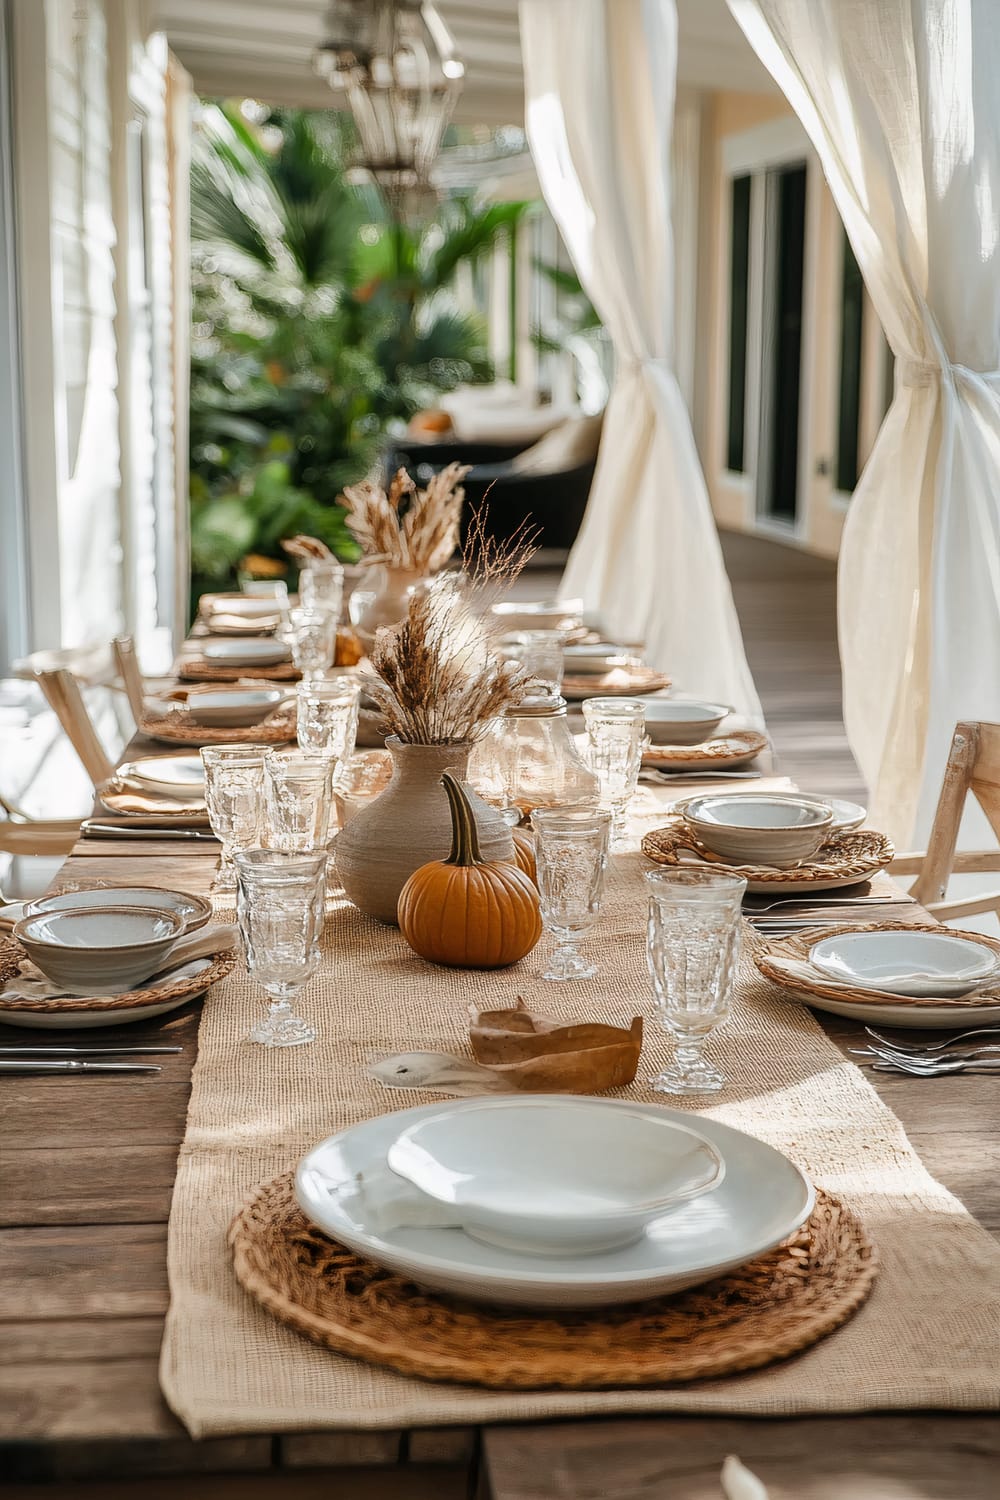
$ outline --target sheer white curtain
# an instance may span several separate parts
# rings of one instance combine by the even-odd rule
[[[520,15],[528,135],[541,186],[581,280],[615,343],[616,370],[589,507],[564,579],[563,594],[582,597],[615,636],[645,639],[650,663],[670,672],[678,688],[724,701],[754,719],[760,711],[742,642],[688,415],[672,366],[674,262],[670,222],[670,156],[677,50],[675,0],[521,0]]]
[[[839,584],[840,634],[848,737],[873,792],[874,816],[901,842],[927,834],[954,723],[963,718],[1000,720],[1000,6],[993,0],[729,0],[730,9],[801,119],[819,154],[879,317],[897,359],[896,395],[851,505],[842,545]]]

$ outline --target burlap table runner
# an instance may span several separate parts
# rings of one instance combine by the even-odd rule
[[[215,988],[204,1007],[189,1115],[169,1224],[170,1305],[161,1362],[161,1381],[168,1402],[195,1437],[335,1428],[405,1427],[618,1412],[683,1412],[770,1415],[898,1408],[977,1408],[998,1406],[1000,1247],[924,1169],[897,1120],[856,1067],[845,1061],[808,1011],[785,999],[745,960],[734,1015],[711,1049],[732,1083],[704,1112],[774,1144],[799,1163],[814,1182],[841,1197],[860,1214],[876,1241],[883,1268],[870,1301],[845,1327],[800,1357],[754,1374],[663,1390],[510,1394],[422,1382],[316,1348],[274,1321],[240,1290],[231,1270],[225,1231],[236,1208],[252,1186],[290,1168],[316,1140],[365,1117],[442,1098],[439,1094],[385,1089],[366,1074],[367,1059],[405,1049],[466,1051],[467,1005],[498,1006],[518,995],[555,1017],[587,1016],[625,1024],[637,1012],[648,1019],[640,1081],[662,1067],[670,1051],[650,1014],[644,952],[643,858],[628,853],[615,859],[602,918],[590,941],[602,968],[597,979],[566,986],[539,981],[539,953],[504,972],[480,974],[434,968],[411,954],[401,937],[339,902],[327,919],[322,970],[302,999],[302,1011],[319,1023],[322,1038],[312,1047],[271,1052],[242,1041],[263,1000],[241,969]],[[655,1100],[642,1081],[628,1093]]]

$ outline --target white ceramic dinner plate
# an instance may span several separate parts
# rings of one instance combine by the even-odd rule
[[[869,990],[917,998],[955,998],[968,993],[996,973],[1000,961],[996,952],[986,945],[943,932],[893,930],[843,933],[821,940],[810,948],[809,960],[816,969],[838,982]]]
[[[0,1023],[29,1029],[52,1030],[60,1031],[120,1026],[156,1018],[202,997],[203,990],[142,1007],[80,1010],[68,1002],[65,1010],[50,1011],[4,1010],[0,1000]],[[212,965],[213,959],[207,957],[194,960],[176,971],[176,977],[207,971]]]
[[[202,613],[207,616],[220,614],[234,616],[247,619],[266,618],[280,612],[274,595],[257,596],[240,593],[221,593],[203,596],[202,603]]]
[[[319,1228],[364,1256],[433,1289],[495,1303],[527,1306],[580,1307],[629,1303],[691,1287],[737,1267],[775,1247],[806,1220],[815,1201],[812,1188],[790,1160],[758,1140],[708,1118],[663,1108],[608,1100],[607,1109],[642,1110],[697,1129],[715,1147],[725,1162],[726,1178],[715,1190],[674,1208],[650,1225],[640,1239],[615,1251],[562,1258],[541,1257],[485,1244],[454,1228],[397,1228],[377,1233],[365,1223],[358,1174],[383,1172],[389,1146],[409,1127],[441,1111],[440,1103],[375,1117],[317,1144],[301,1161],[296,1175],[296,1196],[301,1209]]]
[[[198,689],[189,691],[186,702],[188,713],[194,722],[207,727],[244,727],[258,723],[275,711],[286,695],[281,689],[252,689],[235,687],[231,689]]]
[[[636,660],[638,653],[626,646],[612,643],[589,644],[564,646],[564,661],[566,672],[577,675],[593,675],[602,676],[620,664],[628,664]]]
[[[203,764],[199,755],[178,755],[174,756],[152,756],[125,763],[120,768],[118,775],[121,780],[130,781],[157,794],[183,800],[195,799],[204,795],[205,777]]]
[[[815,800],[828,806],[833,813],[833,821],[830,828],[831,832],[841,833],[851,831],[862,826],[868,818],[868,810],[863,806],[842,798],[818,796]]]
[[[263,638],[242,639],[234,637],[218,637],[206,641],[202,652],[207,661],[241,666],[272,665],[288,660],[290,653],[289,648],[283,641]]]
[[[404,1130],[387,1152],[388,1167],[437,1202],[454,1207],[465,1232],[493,1244],[543,1255],[582,1255],[608,1250],[638,1240],[648,1224],[679,1204],[718,1187],[726,1168],[715,1148],[693,1127],[644,1108],[607,1108],[607,1100],[519,1096],[450,1103]]]
[[[782,991],[785,998],[821,1011],[849,1019],[859,1024],[906,1030],[963,1030],[1000,1024],[1000,1005],[937,1006],[910,1001],[881,1004],[877,1002],[854,1003],[813,993],[808,996],[793,991]]]

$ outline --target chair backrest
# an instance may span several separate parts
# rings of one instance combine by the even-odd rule
[[[114,768],[103,747],[94,727],[83,699],[79,684],[73,674],[64,667],[53,670],[42,670],[35,674],[40,687],[96,788],[111,777]]]
[[[144,687],[132,636],[124,635],[115,638],[112,643],[113,655],[119,671],[132,714],[137,727],[141,724],[144,712]]]
[[[981,807],[991,827],[1000,840],[1000,724],[969,722],[960,722],[955,729],[926,854],[911,893],[918,901],[932,908],[944,900],[952,873],[974,873],[1000,870],[1000,848],[980,853],[956,853],[959,830],[967,796],[971,792]],[[996,908],[998,898],[994,897],[950,903],[948,915],[968,915]]]

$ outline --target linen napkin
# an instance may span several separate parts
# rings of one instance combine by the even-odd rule
[[[0,995],[0,1002],[19,999],[69,999],[102,996],[112,997],[142,988],[151,988],[186,977],[198,971],[196,966],[220,953],[230,951],[237,945],[237,933],[233,927],[211,925],[180,939],[169,952],[169,966],[143,981],[126,985],[105,984],[99,987],[69,989],[52,981],[30,961],[25,963],[18,975],[9,980]]]
[[[203,815],[207,818],[205,797],[172,798],[141,791],[136,784],[124,778],[118,778],[106,784],[100,793],[101,803],[112,813],[162,816],[168,821],[181,816],[189,817]]]

